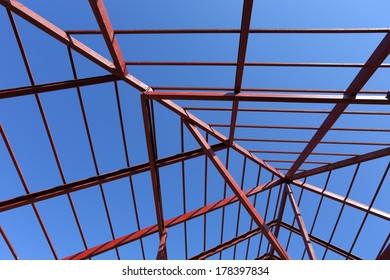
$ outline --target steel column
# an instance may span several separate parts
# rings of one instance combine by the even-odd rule
[[[157,255],[156,260],[167,260],[166,240],[167,238],[167,230],[165,227],[163,234],[164,235],[160,238],[160,242]]]
[[[154,138],[154,128],[152,122],[151,112],[148,100],[141,100],[142,109],[145,134],[147,145],[148,154],[151,178],[153,190],[155,206],[156,215],[159,231],[160,239],[163,238],[165,227],[164,223],[161,190],[160,186],[159,171],[156,162],[157,155],[155,139]]]

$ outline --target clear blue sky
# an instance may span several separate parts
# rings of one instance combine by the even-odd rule
[[[252,13],[251,28],[390,28],[389,1],[260,1],[256,0]],[[241,28],[242,1],[160,1],[156,0],[138,1],[104,1],[114,29],[227,28]],[[314,35],[250,34],[246,62],[339,62],[364,63],[382,39],[384,34],[330,34]],[[31,96],[0,100],[0,122],[5,130],[30,190],[34,192],[62,184],[35,98]],[[211,61],[236,62],[239,34],[198,35],[117,35],[125,61]],[[96,175],[84,126],[76,89],[40,94],[41,100],[67,181],[71,182]],[[100,174],[126,167],[118,113],[113,82],[81,88]],[[345,89],[359,70],[355,68],[267,68],[245,67],[243,87]],[[36,84],[40,84],[73,79],[66,47],[16,15],[16,20]],[[128,66],[129,72],[150,86],[197,86],[234,87],[235,67],[194,67]],[[31,207],[26,206],[0,213],[0,223],[21,259],[49,259],[53,258]],[[66,195],[36,204],[59,257],[64,258],[84,249]],[[99,28],[87,1],[26,1],[21,2],[63,30]],[[93,187],[72,194],[88,246],[91,247],[112,240],[99,188]],[[124,83],[118,82],[130,160],[132,165],[148,162],[139,92]],[[30,84],[6,11],[0,7],[0,89],[26,86]],[[103,184],[116,238],[138,230],[128,179]],[[180,153],[180,117],[155,103],[155,111],[159,158]],[[182,196],[181,163],[160,169],[164,214],[167,219],[183,214]],[[389,161],[389,157],[362,164],[350,197],[368,205]],[[370,215],[352,253],[365,258],[375,258],[390,229],[389,223]],[[320,126],[326,115],[239,113],[237,124]],[[204,156],[186,162],[187,211],[204,206]],[[133,177],[141,228],[156,224],[150,173],[146,172]],[[0,201],[25,194],[24,190],[2,140],[0,144]],[[334,244],[348,250],[364,216],[362,212],[346,207],[333,240]],[[313,234],[328,240],[341,205],[326,199]],[[310,139],[314,131],[305,131],[294,134],[285,130],[255,130],[237,129],[236,137]],[[389,121],[383,117],[344,115],[336,122],[335,127],[368,127],[389,128]],[[390,133],[337,132],[329,132],[323,140],[390,142]],[[203,217],[188,222],[188,257],[203,251]],[[169,229],[168,246],[169,259],[185,259],[183,225]],[[222,199],[224,182],[212,165],[208,161],[207,204]],[[334,171],[327,189],[344,196],[356,166]],[[220,243],[221,209],[207,216],[207,249]],[[73,51],[79,79],[108,73]],[[300,210],[309,229],[312,223],[319,196],[305,191]],[[239,107],[302,109],[331,109],[333,105],[295,104],[249,104],[242,102]],[[74,35],[77,39],[107,58],[111,59],[103,39],[98,35]],[[235,237],[238,203],[226,208],[224,241]],[[304,144],[262,143],[239,142],[248,149],[273,149],[301,151]],[[385,90],[389,88],[389,68],[381,68],[368,83],[364,89]],[[208,123],[230,123],[230,112],[193,111],[195,115]],[[338,148],[331,145],[321,145],[316,151],[366,153],[383,147],[354,146]],[[374,207],[390,213],[390,185],[387,177]],[[239,185],[242,180],[243,157],[231,151],[229,168]],[[256,186],[258,166],[248,161],[243,182],[244,190]],[[121,259],[142,258],[139,241],[120,247]],[[158,234],[144,238],[146,257],[154,259],[159,241]],[[294,236],[288,252],[295,258],[301,258],[303,245],[298,236]],[[184,107],[194,104],[204,106],[231,107],[229,102],[182,102],[176,102]],[[349,110],[389,111],[387,106],[349,106]],[[272,220],[279,187],[272,191],[267,221]],[[242,208],[239,234],[248,231],[250,219]],[[200,148],[192,136],[185,130],[185,150]],[[323,188],[327,173],[307,179],[309,183]],[[268,192],[258,197],[257,206],[260,214],[264,216]],[[0,237],[0,260],[13,258]],[[245,258],[247,242],[237,247],[237,259]],[[253,237],[250,257],[256,257],[259,240]],[[99,259],[115,259],[115,251],[110,251],[94,258]],[[263,169],[260,183],[271,181],[271,175]],[[292,222],[292,210],[287,206],[284,221]],[[227,259],[232,258],[233,248],[222,254]],[[283,245],[288,235],[282,229],[280,238]],[[314,246],[318,256],[322,256],[323,248]],[[339,259],[338,255],[328,252],[327,258]],[[224,162],[226,151],[217,153]],[[294,186],[294,193],[298,199],[300,189]],[[229,131],[221,127],[221,132],[228,136]],[[314,156],[308,160],[322,160]],[[278,167],[290,167],[281,163]],[[317,166],[305,165],[309,169]]]

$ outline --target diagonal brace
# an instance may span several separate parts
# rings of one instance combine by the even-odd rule
[[[256,223],[264,235],[272,245],[278,253],[282,259],[290,259],[290,257],[286,251],[282,246],[266,224],[255,208],[242,190],[226,168],[221,161],[212,150],[210,146],[195,126],[185,121],[184,122],[191,133],[203,149],[210,160],[215,166],[237,197],[242,204]]]
[[[285,186],[285,190],[289,199],[291,203],[296,220],[297,220],[301,235],[306,249],[311,260],[316,260],[317,258],[316,256],[309,236],[301,214],[299,208],[297,204],[291,187],[290,184],[286,183]]]

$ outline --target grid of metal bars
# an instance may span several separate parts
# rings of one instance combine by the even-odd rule
[[[25,190],[25,195],[0,201],[0,212],[28,205],[32,207],[54,259],[59,258],[36,204],[42,201],[65,195],[71,208],[84,249],[64,259],[90,259],[105,252],[113,250],[117,259],[121,259],[119,247],[132,242],[139,242],[142,258],[147,259],[144,238],[154,234],[158,235],[159,243],[154,253],[157,259],[169,259],[169,233],[171,228],[183,224],[184,243],[174,246],[183,246],[185,259],[225,258],[229,248],[233,250],[232,258],[236,260],[238,245],[245,244],[245,259],[292,259],[289,249],[296,234],[302,239],[304,246],[298,258],[325,259],[329,250],[346,259],[361,259],[367,257],[354,255],[354,249],[370,215],[390,223],[390,214],[373,206],[385,184],[390,164],[386,167],[369,205],[349,198],[360,170],[365,162],[383,158],[388,161],[390,143],[376,140],[369,141],[323,140],[331,132],[344,132],[385,134],[390,132],[389,127],[334,127],[335,122],[343,115],[388,117],[389,91],[362,89],[378,68],[390,68],[390,64],[384,62],[390,51],[390,29],[250,29],[253,1],[243,0],[241,29],[182,29],[160,30],[114,30],[102,0],[89,1],[100,30],[62,30],[17,1],[0,0],[0,4],[5,7],[30,82],[29,86],[0,90],[0,99],[34,95],[62,183],[57,186],[34,192],[30,191],[5,130],[0,123],[1,137]],[[372,53],[366,63],[268,62],[246,62],[246,54],[249,34],[316,34],[375,33],[384,34],[384,38]],[[126,61],[121,51],[117,37],[133,34],[240,34],[236,62],[160,61]],[[76,89],[95,173],[92,177],[72,182],[67,181],[40,96],[43,92],[53,92],[66,89]],[[116,102],[126,167],[106,173],[100,172],[82,92],[83,87],[109,83],[114,85]],[[358,68],[359,72],[346,90],[295,88],[242,88],[245,67],[277,67]],[[23,43],[14,18],[15,14],[34,25],[66,46],[73,79],[54,83],[36,84]],[[167,86],[147,85],[130,74],[126,66],[213,67],[235,67],[234,87]],[[103,244],[89,246],[71,194],[86,188],[98,188],[102,199],[111,239]],[[123,82],[140,91],[142,113],[148,162],[133,165],[131,161],[118,82]],[[124,236],[116,236],[103,184],[124,178],[128,179],[137,230]],[[180,153],[166,157],[159,157],[156,115],[156,106],[174,113],[180,121]],[[183,214],[176,217],[165,217],[160,168],[180,164],[180,172],[175,175],[181,180],[182,201],[180,205]],[[326,117],[320,126],[304,125],[278,125],[241,123],[237,118],[244,113],[282,115],[322,115]],[[132,176],[145,172],[150,173],[156,224],[141,228],[141,217]],[[189,210],[186,177],[191,171],[186,166],[187,161],[204,156],[203,202],[201,208]],[[349,249],[334,245],[334,237],[346,206],[365,214]],[[314,234],[325,199],[332,200],[341,206],[329,238],[325,239]],[[112,74],[79,79],[73,55],[75,51]],[[327,190],[333,171],[351,166],[354,170],[345,196]],[[102,34],[111,58],[111,62],[73,37],[82,34]],[[203,229],[202,249],[192,257],[188,248],[190,243],[188,222],[198,217],[202,217]],[[223,196],[220,200],[211,202],[208,193],[212,166],[224,179]],[[218,234],[219,245],[208,246],[207,233],[219,227],[207,227],[209,214],[218,210],[221,214],[221,230]],[[278,138],[270,133],[268,138],[257,137],[257,131],[292,131],[290,132],[313,131],[311,139]],[[258,107],[265,103],[276,104],[294,103],[331,104],[332,109],[293,109]],[[313,222],[305,224],[305,217],[300,210],[304,194],[309,192],[318,196],[318,204],[312,202]],[[237,218],[233,227],[234,238],[226,240],[225,235],[228,205],[237,205]],[[195,116],[199,112],[228,114],[230,120],[226,123],[206,122]],[[259,143],[300,143],[304,149],[294,148],[257,148]],[[243,161],[239,177],[234,176],[229,166],[232,155],[242,157]],[[12,239],[0,224],[0,233],[12,256],[18,260],[17,252],[12,245]],[[389,234],[377,255],[376,259],[390,259]],[[381,105],[382,110],[346,110],[351,103],[366,106]],[[325,175],[326,180],[322,188],[308,183],[313,175]],[[256,182],[248,182],[247,172],[251,163],[257,167]],[[244,233],[240,233],[244,210],[250,217],[249,227]],[[187,101],[205,101],[204,106],[178,105],[172,100]],[[360,146],[376,149],[363,152],[347,152],[342,148]],[[187,136],[198,143],[201,148],[186,150]],[[292,209],[293,219],[289,222],[284,213],[288,207]],[[219,102],[230,102],[231,107],[210,107]],[[342,147],[336,150],[316,149],[325,145]],[[262,212],[259,205],[260,195],[266,201]],[[271,179],[261,184],[261,179],[267,172]],[[287,240],[281,240],[280,235],[287,232]],[[245,130],[250,137],[241,135],[240,130]],[[389,230],[388,226],[382,229],[387,234]],[[324,252],[315,252],[320,246]]]

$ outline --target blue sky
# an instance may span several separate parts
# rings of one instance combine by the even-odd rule
[[[251,28],[383,28],[390,26],[387,1],[356,2],[348,1],[254,1]],[[104,1],[114,29],[227,28],[241,28],[242,1]],[[382,39],[384,34],[250,34],[246,58],[247,62],[349,62],[364,63]],[[6,132],[30,191],[34,192],[63,184],[61,179],[35,98],[30,96],[0,100],[0,122]],[[209,61],[236,62],[239,34],[193,34],[189,35],[117,35],[125,61]],[[39,94],[67,182],[72,182],[96,175],[76,88]],[[126,164],[114,83],[82,87],[81,92],[100,174],[124,168]],[[358,72],[358,68],[277,68],[245,67],[242,87],[345,89]],[[40,84],[73,79],[67,47],[17,16],[16,21],[36,84]],[[234,87],[235,67],[194,67],[128,66],[129,72],[150,86],[193,86]],[[0,223],[21,259],[49,259],[53,257],[31,207],[26,206],[0,213]],[[67,197],[61,196],[36,204],[60,259],[84,249]],[[201,157],[185,162],[186,212],[223,198],[224,182],[211,163]],[[112,240],[99,186],[71,193],[89,248]],[[129,160],[133,166],[148,161],[139,92],[122,82],[118,83]],[[87,1],[20,1],[25,5],[64,30],[99,29]],[[0,54],[1,66],[0,89],[26,86],[30,84],[6,11],[0,8]],[[116,238],[138,230],[129,179],[122,179],[103,185]],[[180,117],[154,102],[159,158],[181,153]],[[168,219],[183,214],[181,162],[160,169],[164,215]],[[388,157],[361,164],[350,198],[369,205],[389,161]],[[327,115],[251,113],[239,112],[237,124],[319,126]],[[390,229],[389,222],[370,215],[354,249],[353,254],[374,259]],[[150,172],[145,172],[132,177],[140,220],[140,229],[156,223]],[[26,194],[4,145],[0,140],[0,201]],[[229,170],[244,190],[272,180],[270,173],[263,169],[258,182],[258,165],[246,161],[246,173],[241,173],[245,158],[230,150]],[[334,244],[348,250],[364,216],[362,212],[346,206],[333,239]],[[325,198],[313,234],[324,239],[329,238],[342,204]],[[315,131],[259,130],[237,129],[236,138],[251,137],[282,139],[310,139]],[[364,127],[389,128],[388,116],[342,115],[334,127]],[[390,133],[330,131],[323,140],[390,142]],[[203,216],[188,222],[188,258],[203,251],[204,235]],[[175,259],[185,258],[183,224],[169,229],[168,246],[169,257]],[[356,165],[333,172],[327,189],[345,196]],[[220,243],[222,209],[207,215],[206,248],[210,248]],[[329,110],[333,105],[321,104],[298,104],[250,103],[240,102],[240,108],[268,108]],[[107,72],[73,51],[78,78],[107,75]],[[307,228],[311,227],[320,196],[306,191],[302,194],[301,209]],[[265,217],[267,197],[271,198],[265,221],[273,220],[279,187],[258,196],[257,206],[261,215]],[[302,151],[304,144],[247,142],[238,142],[247,149],[273,149]],[[236,236],[238,203],[226,207],[224,242]],[[77,39],[110,60],[110,56],[101,35],[74,35]],[[338,146],[321,144],[314,151],[365,153],[384,147],[370,146]],[[210,124],[229,124],[230,112],[192,111],[195,115]],[[364,89],[387,90],[389,69],[383,68],[377,71]],[[136,259],[143,258],[138,241],[119,248],[121,258]],[[388,177],[373,207],[390,213],[386,199],[390,194]],[[158,234],[144,238],[146,258],[155,258]],[[231,102],[204,102],[176,101],[180,106],[231,107]],[[293,258],[301,258],[304,243],[294,234],[289,252]],[[246,232],[250,226],[249,216],[242,207],[238,235]],[[184,130],[185,150],[198,149],[198,145],[189,132]],[[365,106],[351,105],[348,110],[389,111],[386,106]],[[327,173],[308,178],[309,183],[323,188]],[[0,259],[13,258],[4,242],[0,238]],[[251,239],[250,257],[256,258],[259,236]],[[245,258],[247,241],[237,246],[236,259]],[[284,220],[290,224],[293,216],[291,207],[286,207]],[[94,257],[100,259],[115,258],[115,250]],[[288,231],[281,229],[280,238],[283,245],[288,237]],[[232,258],[235,249],[231,248],[222,254],[224,258]],[[296,159],[296,155],[287,156],[275,155],[274,159]],[[225,150],[217,153],[223,162],[227,159]],[[310,155],[309,160],[335,160]],[[329,251],[326,257],[337,259],[341,257]],[[318,256],[322,256],[324,248],[315,246]],[[301,189],[292,187],[297,200]],[[227,128],[218,128],[225,135],[230,134]],[[287,167],[291,165],[282,163],[277,167]],[[205,161],[208,174],[205,182]],[[210,143],[218,142],[210,136]],[[309,169],[317,166],[303,165]]]

